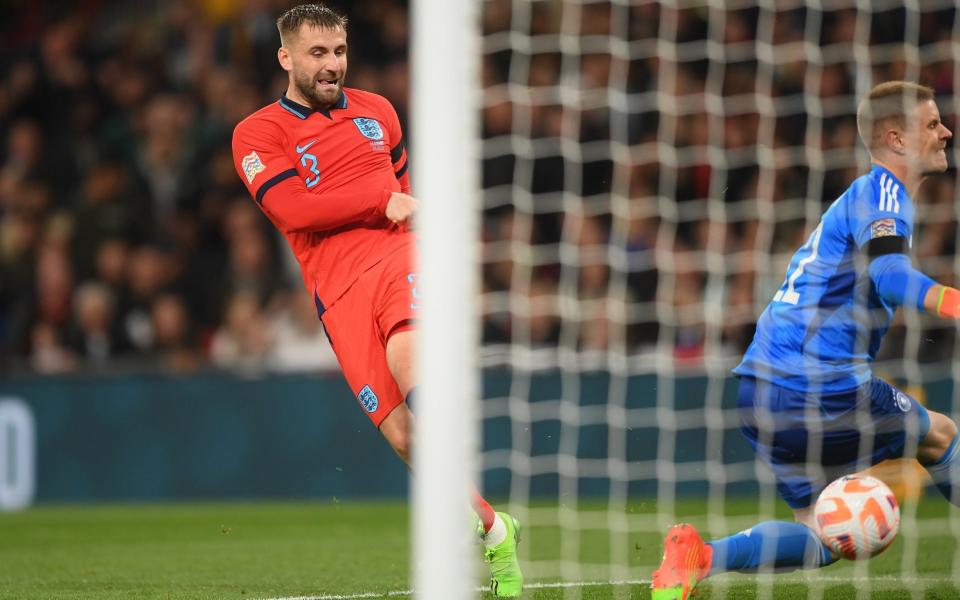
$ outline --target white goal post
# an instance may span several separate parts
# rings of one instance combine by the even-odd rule
[[[477,471],[478,386],[476,361],[479,338],[476,329],[478,212],[479,208],[477,98],[479,58],[479,5],[473,0],[416,1],[412,5],[412,137],[411,152],[413,189],[421,204],[416,223],[420,233],[417,291],[420,315],[416,420],[413,450],[413,578],[416,597],[425,600],[461,600],[475,595],[475,569],[479,554],[469,515],[469,489]]]

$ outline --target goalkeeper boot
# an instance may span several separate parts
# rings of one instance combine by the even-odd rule
[[[664,540],[664,553],[660,568],[653,573],[651,588],[651,600],[688,600],[696,585],[709,574],[712,558],[712,547],[704,543],[694,527],[688,524],[681,524],[671,527]]]
[[[517,547],[520,540],[520,523],[508,513],[498,512],[497,516],[502,520],[506,528],[506,536],[500,543],[492,547],[485,547],[484,556],[485,562],[490,565],[491,572],[490,583],[490,590],[496,597],[516,597],[521,594],[523,585],[523,577],[519,565],[517,555]]]

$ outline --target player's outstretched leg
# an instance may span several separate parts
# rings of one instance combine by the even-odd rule
[[[925,466],[935,484],[947,500],[956,505],[960,506],[960,436],[955,436],[943,456],[934,463]]]
[[[516,597],[521,594],[523,586],[523,577],[519,565],[517,554],[517,547],[520,540],[520,524],[515,518],[505,512],[497,512],[493,524],[485,533],[481,533],[481,539],[484,545],[484,560],[490,567],[491,572],[490,583],[491,592],[497,597]]]
[[[802,522],[768,521],[758,524],[742,532],[707,543],[712,549],[712,563],[709,575],[730,571],[751,572],[761,569],[772,569],[784,571],[802,568],[820,568],[831,564],[837,560],[828,547],[822,543],[816,533]]]
[[[960,434],[958,434],[957,426],[950,418],[931,410],[929,414],[930,418],[930,429],[922,441],[918,453],[918,457],[925,467],[936,485],[946,499],[955,505],[960,506]]]
[[[712,548],[705,544],[694,527],[688,524],[677,524],[669,530],[664,540],[664,555],[659,568],[653,573],[651,588],[651,600],[686,600],[696,586],[709,572],[712,561]]]
[[[697,584],[708,576],[731,571],[754,572],[760,569],[793,570],[799,568],[821,568],[838,560],[811,529],[800,522],[768,521],[731,536],[704,543],[694,528],[687,524],[674,526],[667,534],[663,561],[653,576],[652,589],[652,600],[686,599]]]

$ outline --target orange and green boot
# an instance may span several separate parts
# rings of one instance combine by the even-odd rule
[[[688,524],[677,524],[669,530],[664,541],[664,555],[659,568],[653,573],[651,588],[651,600],[687,600],[698,583],[706,577],[710,570],[712,558],[712,547],[704,543],[695,528]]]

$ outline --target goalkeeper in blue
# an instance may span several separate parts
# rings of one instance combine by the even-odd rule
[[[738,402],[742,431],[759,457],[774,472],[778,493],[794,511],[794,522],[768,521],[734,535],[704,543],[692,525],[676,525],[666,535],[663,561],[652,577],[652,600],[685,599],[702,579],[723,572],[749,572],[824,567],[839,559],[819,539],[812,508],[821,490],[833,480],[890,458],[917,458],[948,501],[960,506],[960,453],[957,427],[951,418],[923,407],[906,393],[871,375],[871,364],[899,305],[949,319],[960,319],[960,290],[938,284],[913,266],[909,257],[914,223],[914,199],[926,176],[947,170],[945,147],[952,134],[941,121],[932,89],[911,82],[891,81],[875,86],[857,107],[858,131],[871,156],[871,171],[861,176],[828,208],[806,242],[792,256],[784,282],[758,320],[755,337],[734,373],[740,380]]]

